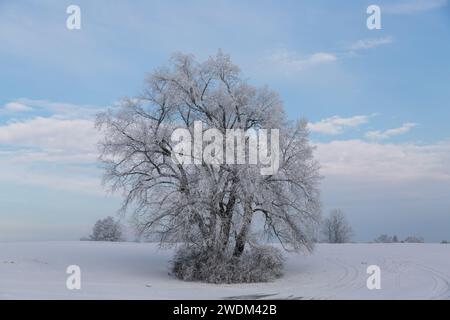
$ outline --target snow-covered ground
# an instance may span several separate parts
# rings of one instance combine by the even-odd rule
[[[16,242],[14,243],[0,243],[0,299],[202,299],[245,298],[294,299],[413,299],[450,299],[450,245],[438,244],[350,244],[336,245],[320,244],[312,255],[288,255],[284,276],[275,282],[254,284],[220,285],[179,281],[168,274],[168,266],[172,251],[159,249],[153,244],[126,243],[76,242]],[[81,269],[81,290],[66,290],[66,269],[68,265],[78,265]],[[381,290],[367,290],[366,281],[369,276],[366,272],[367,266],[373,264],[378,265],[381,269]]]

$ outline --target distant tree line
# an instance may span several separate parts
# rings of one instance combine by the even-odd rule
[[[378,243],[424,243],[424,238],[420,236],[409,236],[407,237],[403,240],[399,240],[397,236],[396,235],[392,236],[386,235],[387,234],[383,234],[375,238],[373,242]]]

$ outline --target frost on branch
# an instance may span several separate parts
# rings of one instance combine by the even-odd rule
[[[313,158],[305,121],[291,122],[286,119],[279,96],[266,87],[260,88],[253,87],[241,78],[239,68],[233,64],[228,56],[219,51],[217,55],[204,62],[197,62],[193,56],[178,53],[173,56],[168,66],[157,70],[148,76],[145,88],[139,97],[124,100],[120,106],[99,115],[97,123],[104,136],[101,146],[101,159],[105,172],[105,182],[114,190],[124,194],[123,210],[132,210],[137,227],[144,234],[157,235],[163,245],[184,243],[174,260],[174,274],[181,278],[216,282],[261,281],[279,276],[281,264],[278,254],[258,249],[258,242],[277,240],[285,250],[313,250],[313,239],[320,217],[318,164]],[[185,128],[194,136],[194,122],[202,122],[203,130],[214,128],[225,134],[228,129],[252,130],[279,129],[279,169],[271,175],[261,175],[262,164],[230,164],[225,162],[213,165],[204,161],[199,164],[180,164],[171,159],[174,146],[171,136],[175,129]],[[207,268],[233,270],[237,273],[242,272],[242,278],[224,274],[220,271],[214,272],[212,278],[201,268],[195,267],[205,260]],[[274,270],[258,270],[252,260],[260,259],[262,266],[272,265]],[[250,265],[256,270],[250,272],[242,271]],[[255,277],[255,272],[270,273]],[[248,136],[243,143],[246,147],[249,143]],[[204,140],[203,149],[208,145]]]

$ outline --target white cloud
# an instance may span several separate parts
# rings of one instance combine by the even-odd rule
[[[321,165],[321,173],[324,177],[321,186],[324,209],[342,208],[348,215],[357,232],[357,237],[365,241],[374,238],[377,234],[386,233],[406,235],[416,233],[422,235],[429,241],[437,241],[446,234],[449,225],[448,210],[450,203],[448,192],[450,186],[450,141],[421,145],[405,143],[398,144],[374,142],[358,140],[348,140],[318,143],[315,155]]]
[[[330,176],[340,176],[349,178],[362,179],[361,181],[378,180],[399,182],[427,178],[425,179],[445,180],[450,181],[450,142],[443,142],[435,144],[426,145],[404,144],[385,144],[374,142],[369,142],[358,140],[346,140],[344,141],[334,141],[327,143],[317,143],[316,155],[320,162],[322,167],[322,173],[325,177]]]
[[[432,10],[447,6],[449,0],[403,0],[399,1],[393,1],[386,5],[381,7],[381,11],[386,13],[393,14],[414,14],[418,13]]]
[[[284,49],[278,49],[269,56],[267,60],[271,63],[280,68],[286,71],[295,72],[301,71],[308,68],[319,65],[333,62],[337,60],[336,56],[331,53],[320,52],[316,53],[306,56],[302,56],[295,52]]]
[[[94,126],[94,116],[105,108],[87,105],[79,105],[61,102],[54,102],[46,100],[36,100],[21,98],[6,105],[8,109],[34,111],[30,114],[17,114],[4,124],[0,125],[0,147],[7,148],[13,151],[16,160],[22,162],[26,161],[67,162],[86,162],[93,161],[97,155],[96,144],[100,136],[98,131]],[[11,112],[5,116],[12,116]]]
[[[387,139],[391,137],[401,135],[407,133],[413,128],[417,125],[414,123],[404,123],[401,127],[397,128],[390,129],[383,131],[375,130],[377,131],[370,131],[365,134],[367,138],[380,140],[381,139]]]
[[[388,36],[388,37],[375,38],[363,39],[357,41],[350,46],[350,50],[356,51],[357,50],[367,49],[371,49],[379,46],[392,43],[394,40],[392,36]]]
[[[355,51],[375,48],[379,46],[389,44],[394,42],[394,38],[390,35],[385,37],[362,39],[355,42],[342,50],[344,54],[337,52],[318,52],[308,55],[302,55],[297,52],[283,48],[275,50],[264,59],[263,63],[268,63],[274,67],[279,71],[282,71],[288,73],[300,72],[313,67],[332,63],[343,57],[350,57]]]
[[[26,147],[69,154],[92,152],[99,137],[98,131],[95,129],[93,120],[77,119],[60,119],[53,117],[46,118],[44,117],[37,117],[32,119],[9,123],[0,127],[0,144],[17,147]]]
[[[21,98],[8,104],[27,106],[26,107],[37,112],[47,112],[51,114],[55,117],[64,118],[76,118],[81,119],[92,118],[96,114],[106,108],[90,105],[80,105],[63,102],[55,102],[47,100],[37,100],[25,98]]]
[[[9,102],[11,103],[7,103],[4,107],[4,110],[11,112],[24,112],[31,111],[32,109],[32,108],[22,103],[18,102]]]
[[[0,180],[14,183],[83,192],[99,195],[104,193],[101,187],[100,172],[92,167],[98,158],[97,143],[100,138],[100,134],[94,125],[94,115],[102,108],[62,103],[57,103],[45,100],[18,99],[14,105],[24,105],[33,109],[33,113],[23,114],[18,115],[14,112],[14,118],[0,125]]]
[[[345,128],[351,127],[355,127],[359,126],[368,122],[370,116],[362,115],[358,115],[353,117],[343,118],[338,116],[334,116],[329,118],[323,119],[318,122],[308,124],[308,129],[312,132],[324,134],[329,135],[337,135],[342,134]]]

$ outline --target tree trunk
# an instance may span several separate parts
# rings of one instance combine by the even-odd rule
[[[221,228],[220,240],[221,242],[221,250],[222,252],[225,251],[228,245],[230,235],[231,225],[231,217],[233,216],[229,215],[231,216],[227,216],[222,219]]]
[[[221,249],[223,253],[226,249],[228,245],[230,236],[231,224],[236,202],[236,184],[234,184],[231,193],[222,216],[221,229],[220,239],[221,243]]]
[[[251,205],[251,201],[246,201],[244,209],[244,215],[242,224],[241,229],[237,236],[236,237],[236,242],[233,257],[238,258],[241,256],[244,250],[247,240],[248,232],[249,232],[253,214],[253,210]]]

